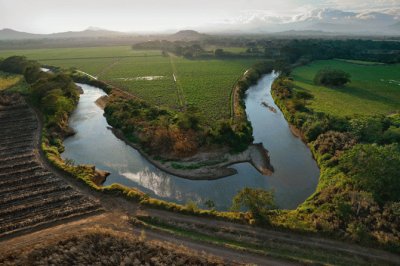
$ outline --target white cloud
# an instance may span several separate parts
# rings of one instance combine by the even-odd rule
[[[325,0],[325,5],[331,7],[340,9],[349,10],[362,11],[367,9],[372,10],[378,10],[378,9],[398,7],[400,6],[400,1],[398,0],[327,0],[326,2]]]
[[[188,0],[171,0],[167,1],[153,0],[115,0],[111,2],[107,0],[70,0],[66,1],[48,0],[37,0],[33,1],[19,0],[0,0],[0,29],[6,27],[20,30],[38,32],[48,32],[72,30],[80,30],[92,26],[118,30],[134,31],[190,28],[199,25],[208,25],[219,22],[223,22],[232,24],[239,23],[285,23],[299,20],[304,15],[317,8],[328,8],[355,11],[366,10],[375,10],[390,9],[391,15],[398,17],[400,12],[391,9],[395,7],[400,8],[400,0],[280,0],[276,1],[258,0],[204,0],[200,1]]]

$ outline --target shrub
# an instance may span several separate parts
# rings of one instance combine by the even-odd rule
[[[393,143],[400,143],[400,129],[399,127],[391,126],[384,132],[382,139],[383,137],[383,142],[388,144]]]
[[[244,208],[248,209],[254,219],[260,222],[268,222],[268,211],[275,208],[274,197],[274,193],[271,191],[266,191],[262,189],[244,188],[235,195],[232,201],[232,210],[238,210]]]
[[[342,86],[350,82],[350,74],[347,73],[341,70],[336,69],[324,68],[326,69],[322,69],[315,75],[314,79],[314,83],[318,85],[329,86]]]
[[[319,135],[317,139],[313,142],[313,148],[321,154],[328,154],[332,156],[338,156],[341,152],[350,148],[355,145],[356,141],[349,133],[345,133],[333,131],[329,131],[325,133],[320,135]]]
[[[366,118],[356,118],[351,120],[350,123],[350,129],[352,133],[358,140],[362,142],[373,143],[378,143],[381,141],[382,137],[382,133],[384,128],[383,119],[380,117],[370,117]]]
[[[400,148],[399,144],[393,144],[384,146],[380,146],[373,144],[365,144],[363,145],[356,145],[353,149],[346,151],[340,159],[340,168],[350,176],[354,180],[355,184],[359,189],[371,192],[376,200],[380,202],[393,201],[400,201]]]

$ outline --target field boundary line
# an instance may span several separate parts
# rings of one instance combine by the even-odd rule
[[[120,59],[127,58],[133,58],[152,57],[163,57],[160,55],[141,55],[137,56],[112,56],[94,57],[78,57],[60,58],[40,58],[35,60],[40,61],[52,61],[71,60],[76,60],[85,59],[83,60],[92,59],[107,59],[122,58]]]
[[[245,70],[244,74],[243,74],[237,78],[232,87],[230,95],[230,111],[231,121],[234,122],[235,118],[235,102],[237,97],[235,97],[237,92],[237,84],[240,79],[246,75],[249,70],[248,68],[247,70]]]
[[[173,58],[174,56],[169,53],[168,53],[172,70],[173,73],[172,74],[177,91],[179,105],[182,107],[186,106],[186,101],[184,96],[184,92],[182,86],[178,80],[177,77],[177,71],[176,66],[173,60]]]
[[[106,74],[109,71],[116,65],[124,59],[125,58],[115,58],[116,60],[111,64],[107,66],[100,70],[100,72],[95,75],[99,78],[102,75]]]

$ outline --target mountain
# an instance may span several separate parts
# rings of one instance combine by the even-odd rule
[[[186,40],[184,41],[198,40],[206,35],[193,30],[183,30],[176,32],[176,33],[169,36],[169,38],[176,40]]]
[[[89,27],[89,28],[83,31],[72,31],[57,33],[55,33],[47,35],[48,38],[86,38],[101,37],[114,36],[125,35],[124,33],[115,31],[110,31],[108,30],[91,27]]]
[[[387,34],[400,35],[400,8],[396,8],[380,10],[355,12],[328,8],[316,9],[296,15],[291,17],[287,16],[272,16],[268,13],[264,13],[259,11],[248,13],[239,17],[217,25],[209,25],[208,29],[212,28],[214,32],[221,31],[226,31],[248,33],[273,33],[285,31],[320,31],[339,34],[365,34],[382,35]],[[201,31],[212,32],[204,27]]]
[[[0,30],[0,40],[15,40],[30,39],[34,39],[43,37],[44,36],[39,34],[35,34],[23,32],[5,28],[7,29],[4,29]]]
[[[375,34],[382,33],[380,34],[394,33],[390,26],[399,21],[399,18],[395,15],[391,14],[388,10],[379,12],[375,11],[366,11],[357,13],[355,12],[349,12],[332,9],[316,9],[305,15],[296,17],[294,22],[299,28],[299,26],[309,30],[321,30],[333,32],[348,33],[371,33]]]
[[[301,31],[295,30],[289,30],[287,31],[278,32],[274,33],[271,33],[271,35],[276,36],[284,36],[291,37],[296,36],[300,37],[302,36],[306,37],[317,36],[334,36],[338,34],[334,32],[319,31],[317,30],[305,30]]]
[[[213,23],[190,30],[183,30],[171,35],[165,35],[168,40],[183,40],[187,41],[198,40],[208,35],[197,32],[236,34],[267,34],[283,32],[284,36],[292,31],[298,35],[302,35],[306,36],[307,32],[311,35],[395,35],[400,36],[400,8],[394,8],[378,10],[350,11],[345,11],[337,9],[325,8],[320,8],[292,16],[274,16],[264,11],[247,11],[241,16],[218,23]],[[49,34],[34,34],[7,29],[0,30],[0,40],[48,39],[89,38],[93,39],[105,37],[113,37],[138,36],[134,34],[114,31],[94,27],[90,27],[82,31],[72,31]]]
[[[56,33],[48,34],[35,34],[23,32],[18,31],[10,29],[4,29],[0,30],[0,40],[16,40],[39,39],[57,39],[80,38],[90,38],[109,37],[127,35],[126,33],[119,32],[115,31],[111,31],[98,28],[90,27],[83,31],[72,31]]]

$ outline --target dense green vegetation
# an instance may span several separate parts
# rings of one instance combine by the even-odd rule
[[[274,197],[274,193],[270,191],[266,191],[261,189],[248,188],[244,188],[235,195],[232,201],[232,209],[237,211],[242,208],[248,210],[251,214],[254,220],[258,223],[269,223],[268,219],[270,210],[275,208]]]
[[[157,50],[161,50],[164,55],[171,53],[189,59],[199,59],[222,58],[228,59],[229,58],[239,58],[260,57],[265,56],[255,44],[251,42],[246,45],[249,47],[233,47],[229,46],[225,47],[216,46],[212,45],[208,45],[207,40],[202,42],[196,41],[170,41],[164,40],[160,41],[156,40],[154,41],[149,41],[135,44],[131,47],[135,50],[147,50],[152,49]]]
[[[74,109],[79,99],[79,93],[77,87],[70,77],[61,73],[57,74],[48,73],[41,71],[40,66],[37,62],[28,60],[24,57],[16,56],[12,56],[2,61],[0,65],[0,70],[10,73],[19,74],[24,76],[25,81],[31,85],[29,89],[29,99],[35,106],[41,110],[44,116],[45,126],[49,133],[48,141],[62,149],[62,137],[71,132],[68,126],[68,116]]]
[[[365,61],[371,61],[385,63],[400,63],[400,43],[396,41],[354,40],[350,39],[346,40],[332,40],[310,39],[306,39],[302,40],[290,40],[281,42],[281,56],[286,59],[290,63],[302,64],[316,60],[319,60],[339,58],[350,60]]]
[[[344,86],[345,84],[350,82],[350,74],[347,73],[339,69],[337,69],[325,68],[318,71],[314,78],[314,83],[317,85],[329,86],[333,86],[337,87],[340,86]]]
[[[144,101],[134,97],[129,97],[116,91],[112,93],[105,109],[105,115],[109,124],[118,129],[122,130],[126,138],[132,142],[139,144],[145,152],[160,158],[171,159],[185,157],[195,154],[199,148],[210,145],[228,145],[235,151],[243,151],[252,141],[252,131],[250,126],[235,126],[228,121],[222,121],[214,127],[209,127],[201,124],[196,109],[190,108],[183,112],[177,112],[174,110],[150,105]]]
[[[276,102],[283,111],[288,121],[299,129],[304,139],[311,148],[321,170],[320,181],[316,192],[294,211],[282,213],[273,218],[273,223],[299,229],[323,231],[340,237],[344,237],[365,243],[376,241],[385,246],[394,250],[399,250],[400,226],[399,204],[400,186],[400,167],[399,160],[400,156],[399,139],[398,134],[400,126],[399,122],[400,114],[377,115],[366,111],[363,116],[339,117],[336,112],[318,112],[314,105],[314,101],[318,101],[318,90],[306,90],[313,96],[305,100],[303,88],[295,85],[299,83],[300,73],[304,73],[306,66],[294,71],[294,83],[290,78],[282,76],[274,82],[272,90]],[[357,68],[363,69],[367,66],[353,65],[353,73],[359,73]],[[327,62],[318,62],[310,66],[314,69],[318,69],[315,64],[319,66]],[[327,61],[336,64],[349,64],[335,61]],[[359,75],[354,75],[354,80],[358,79]],[[394,97],[399,94],[392,91]],[[334,93],[329,99],[334,99]],[[312,76],[312,72],[307,75]],[[367,105],[365,100],[363,104]]]
[[[195,115],[188,112],[184,113],[177,113],[167,109],[149,105],[145,101],[132,97],[128,99],[126,95],[121,95],[114,91],[105,109],[105,115],[110,125],[123,131],[125,136],[132,141],[139,142],[144,149],[148,152],[159,156],[168,157],[172,156],[177,157],[181,157],[190,155],[197,151],[200,144],[198,141],[202,133],[199,129],[199,120]]]
[[[386,114],[400,110],[400,64],[388,65],[365,65],[350,63],[339,60],[325,60],[323,61],[317,61],[305,66],[299,67],[294,69],[292,75],[294,80],[294,84],[300,91],[304,91],[312,94],[314,99],[310,101],[308,107],[318,112],[344,117],[344,116],[365,115]],[[332,88],[315,85],[313,80],[318,71],[327,67],[342,70],[351,75],[351,82],[345,85],[345,87]]]

